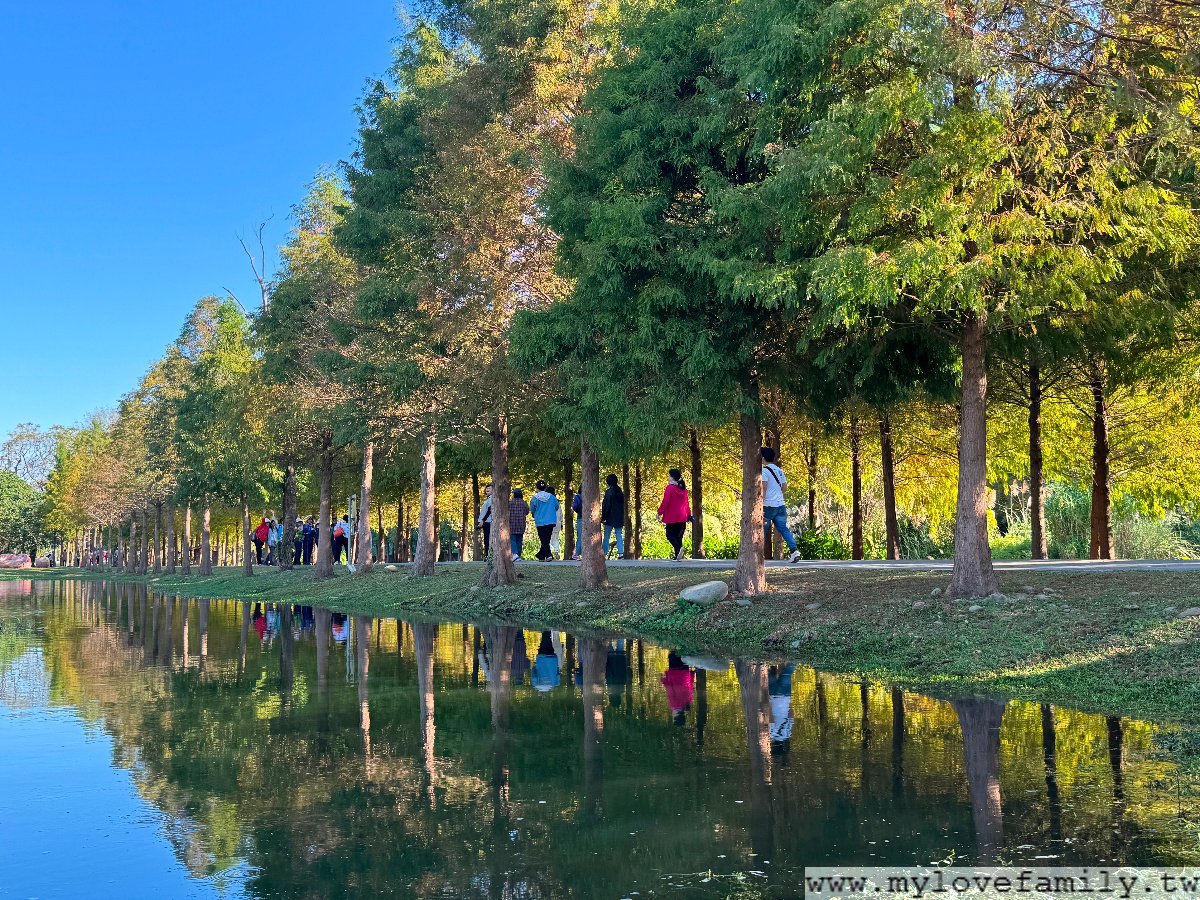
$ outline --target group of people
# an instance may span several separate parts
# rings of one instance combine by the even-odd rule
[[[249,535],[254,545],[257,564],[272,566],[277,564],[281,553],[286,552],[282,546],[284,537],[284,525],[270,517],[262,517],[258,526]],[[296,518],[293,532],[292,565],[313,565],[319,532],[315,517],[310,515],[307,519]],[[331,525],[331,548],[333,560],[336,564],[344,558],[349,562],[349,546],[354,534],[354,528],[347,514]],[[264,561],[264,548],[267,556]]]
[[[515,559],[524,559],[524,542],[531,516],[538,536],[539,548],[534,558],[540,561],[562,558],[559,537],[563,524],[564,510],[553,485],[538,479],[535,492],[527,502],[521,488],[514,488],[507,507],[511,553]],[[606,476],[606,489],[602,500],[601,519],[605,556],[614,551],[619,558],[625,555],[624,528],[626,509],[625,495],[615,474]],[[492,526],[497,509],[491,486],[487,486],[476,525],[482,533],[485,557],[490,555]],[[582,557],[582,530],[576,527],[573,560]],[[577,518],[582,515],[582,496],[576,492],[571,506]]]
[[[553,486],[542,480],[537,480],[535,494],[526,502],[522,488],[514,488],[507,506],[511,550],[515,559],[524,559],[523,550],[528,521],[532,516],[539,543],[535,559],[542,561],[561,558],[556,544],[563,522],[563,509]],[[796,540],[787,523],[787,506],[784,494],[787,483],[786,475],[776,461],[776,450],[764,446],[760,452],[762,468],[764,530],[768,538],[773,527],[787,545],[790,562],[801,559]],[[681,560],[685,557],[684,540],[687,526],[693,519],[689,493],[680,468],[671,468],[657,512],[672,550],[671,560]],[[626,498],[616,474],[607,474],[601,506],[602,545],[606,557],[614,551],[618,559],[625,555],[624,532],[626,516]],[[491,554],[491,527],[497,510],[490,485],[480,509],[477,525],[482,534],[485,557]],[[576,527],[573,559],[580,560],[582,553],[582,529]],[[576,493],[571,507],[578,518],[582,513],[582,496]]]

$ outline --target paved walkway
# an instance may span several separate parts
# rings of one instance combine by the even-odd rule
[[[1082,560],[995,560],[994,567],[999,571],[1101,572],[1135,570],[1200,571],[1200,561],[1170,560],[1122,560],[1104,561]],[[952,567],[952,560],[902,560],[898,561],[876,560],[852,561],[830,560],[805,560],[793,564],[779,561],[766,561],[767,569],[822,570],[826,569],[849,570],[949,571]],[[611,567],[730,570],[736,565],[734,560],[610,560],[606,564]],[[575,567],[580,564],[576,561],[554,561],[545,563],[527,559],[516,562],[520,566],[542,566]]]

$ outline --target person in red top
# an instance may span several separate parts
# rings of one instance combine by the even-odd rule
[[[255,546],[257,563],[261,565],[263,561],[262,557],[263,547],[266,543],[268,539],[270,531],[266,517],[261,519],[260,524],[252,534],[252,540]]]
[[[685,722],[685,713],[691,707],[693,700],[695,675],[692,669],[686,665],[676,653],[670,652],[668,658],[668,667],[660,679],[665,688],[674,724],[682,727]]]
[[[677,468],[671,468],[669,472],[669,481],[664,491],[664,497],[658,509],[658,516],[665,526],[666,536],[674,551],[671,558],[675,560],[683,560],[683,539],[687,524],[691,517],[690,501],[681,471]]]

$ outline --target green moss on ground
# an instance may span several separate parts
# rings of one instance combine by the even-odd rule
[[[237,570],[219,570],[211,577],[134,577],[69,570],[2,573],[0,578],[116,579],[147,582],[157,591],[190,596],[304,603],[381,616],[420,616],[480,622],[502,620],[526,625],[636,635],[689,652],[715,656],[792,657],[823,670],[897,684],[934,694],[983,693],[1062,704],[1078,709],[1200,725],[1200,619],[1176,618],[1176,611],[1200,604],[1200,574],[1162,571],[1000,573],[1005,599],[959,602],[932,595],[948,583],[947,574],[910,571],[814,569],[768,570],[773,593],[745,608],[726,601],[706,611],[677,603],[681,587],[730,574],[716,570],[656,567],[611,567],[612,591],[583,593],[575,568],[523,566],[519,585],[494,589],[479,588],[480,568],[469,564],[442,566],[431,578],[414,578],[403,569],[314,581],[309,571],[260,570],[249,580]]]

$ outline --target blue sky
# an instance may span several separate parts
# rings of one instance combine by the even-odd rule
[[[0,1],[0,288],[0,357],[7,375],[0,397],[0,440],[17,422],[76,424],[96,409],[112,407],[177,335],[183,318],[199,296],[231,290],[249,307],[259,295],[237,237],[253,240],[257,224],[270,216],[268,248],[283,241],[290,226],[289,213],[319,168],[335,165],[353,152],[358,120],[354,109],[369,82],[386,72],[400,27],[394,0],[209,0],[204,4],[153,0]]]

